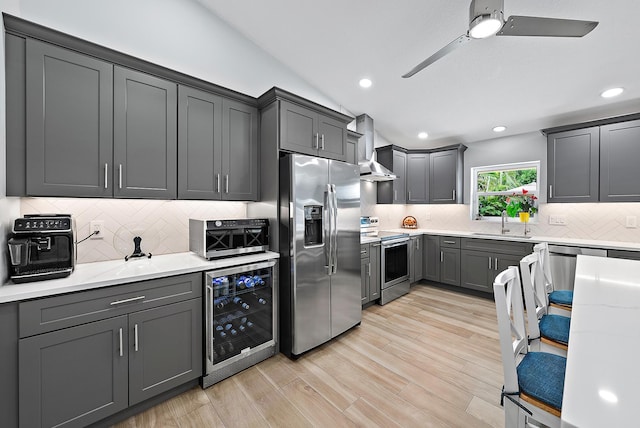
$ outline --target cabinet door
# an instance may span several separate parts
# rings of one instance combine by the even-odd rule
[[[494,268],[493,272],[490,272],[490,280],[491,288],[489,292],[493,293],[493,283],[497,275],[501,272],[505,270],[510,266],[519,266],[519,264],[524,255],[494,254]]]
[[[202,302],[198,298],[186,301],[134,313],[129,315],[129,404],[132,405],[196,378],[202,376]]]
[[[19,342],[19,377],[20,381],[19,394],[19,418],[21,427],[55,426],[62,427],[83,427],[124,409],[127,407],[127,316],[121,316],[22,339]]]
[[[111,197],[113,192],[111,181],[113,110],[113,69],[112,65],[96,59],[27,38],[26,47],[26,154],[27,168],[26,189],[29,196]]]
[[[362,304],[368,303],[370,300],[369,293],[370,281],[371,277],[370,264],[370,258],[362,258],[361,261],[361,300]]]
[[[317,113],[292,103],[284,101],[280,101],[280,119],[281,117],[280,130],[281,135],[280,144],[280,149],[287,150],[297,153],[305,154],[314,156],[318,154],[319,140],[319,135],[317,129]]]
[[[346,162],[352,164],[358,164],[358,149],[359,151],[358,142],[358,137],[349,133],[347,130],[347,139],[345,148],[346,158]]]
[[[114,172],[115,184],[114,195],[118,197],[175,199],[177,195],[177,89],[176,84],[150,75],[115,66],[114,75]]]
[[[424,246],[423,253],[423,277],[425,280],[440,282],[440,253],[439,236],[431,236],[425,235],[423,239]]]
[[[178,199],[194,199],[217,200],[221,198],[222,179],[221,175],[222,163],[222,98],[216,95],[180,85],[178,97]]]
[[[322,115],[318,115],[318,132],[320,135],[320,149],[318,153],[320,156],[341,161],[347,161],[346,145],[347,139],[347,132],[346,125],[342,122]]]
[[[457,166],[458,150],[447,150],[447,151],[431,153],[430,156],[429,182],[429,199],[430,203],[456,203],[457,199],[456,191],[457,181]]]
[[[601,126],[600,131],[600,202],[607,202],[636,202],[640,201],[640,168],[638,168],[638,160],[640,160],[640,120]]]
[[[451,285],[460,285],[460,250],[451,248],[440,247],[441,256],[440,277],[440,282]]]
[[[597,202],[599,194],[598,186],[599,176],[599,127],[583,129],[552,134],[547,136],[547,166],[549,187],[547,202]]]
[[[423,279],[423,250],[424,246],[423,241],[423,236],[419,236],[415,239],[414,256],[412,262],[415,267],[414,280],[415,282],[419,281]]]
[[[222,148],[222,171],[224,186],[222,196],[223,200],[246,201],[258,200],[258,145],[257,132],[258,114],[256,108],[231,100],[223,99]]]
[[[492,275],[494,271],[494,254],[485,252],[466,250],[461,251],[461,286],[467,288],[488,292],[492,292],[492,282],[495,275]]]
[[[429,203],[429,153],[411,153],[407,155],[407,172],[406,176],[407,196],[407,203],[411,204],[418,203]]]
[[[393,171],[397,178],[398,179],[392,181],[393,191],[393,204],[407,204],[406,193],[406,167],[407,157],[406,153],[393,150]]]
[[[380,298],[381,282],[380,262],[381,252],[381,245],[378,243],[370,245],[370,269],[371,277],[370,275],[369,294],[369,301],[374,301]]]

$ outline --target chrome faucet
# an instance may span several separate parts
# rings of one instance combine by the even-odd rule
[[[510,231],[509,229],[505,229],[505,225],[508,221],[507,214],[506,210],[503,210],[501,216],[501,234],[503,234],[503,235]]]

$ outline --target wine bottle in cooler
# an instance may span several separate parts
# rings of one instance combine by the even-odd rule
[[[250,309],[250,306],[246,303],[239,297],[235,297],[232,302],[240,306],[246,310]]]

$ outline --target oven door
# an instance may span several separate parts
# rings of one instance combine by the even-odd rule
[[[382,248],[381,255],[381,275],[382,279],[381,284],[382,289],[390,287],[394,285],[408,280],[409,276],[409,238],[402,238],[394,240],[384,241],[381,244]]]

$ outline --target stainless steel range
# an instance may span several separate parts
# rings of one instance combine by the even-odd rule
[[[410,288],[409,275],[409,235],[401,232],[379,231],[378,228],[379,221],[377,217],[361,217],[361,236],[376,237],[380,238],[381,242],[381,260],[380,264],[381,286],[381,293],[380,304],[383,305],[409,292]]]

